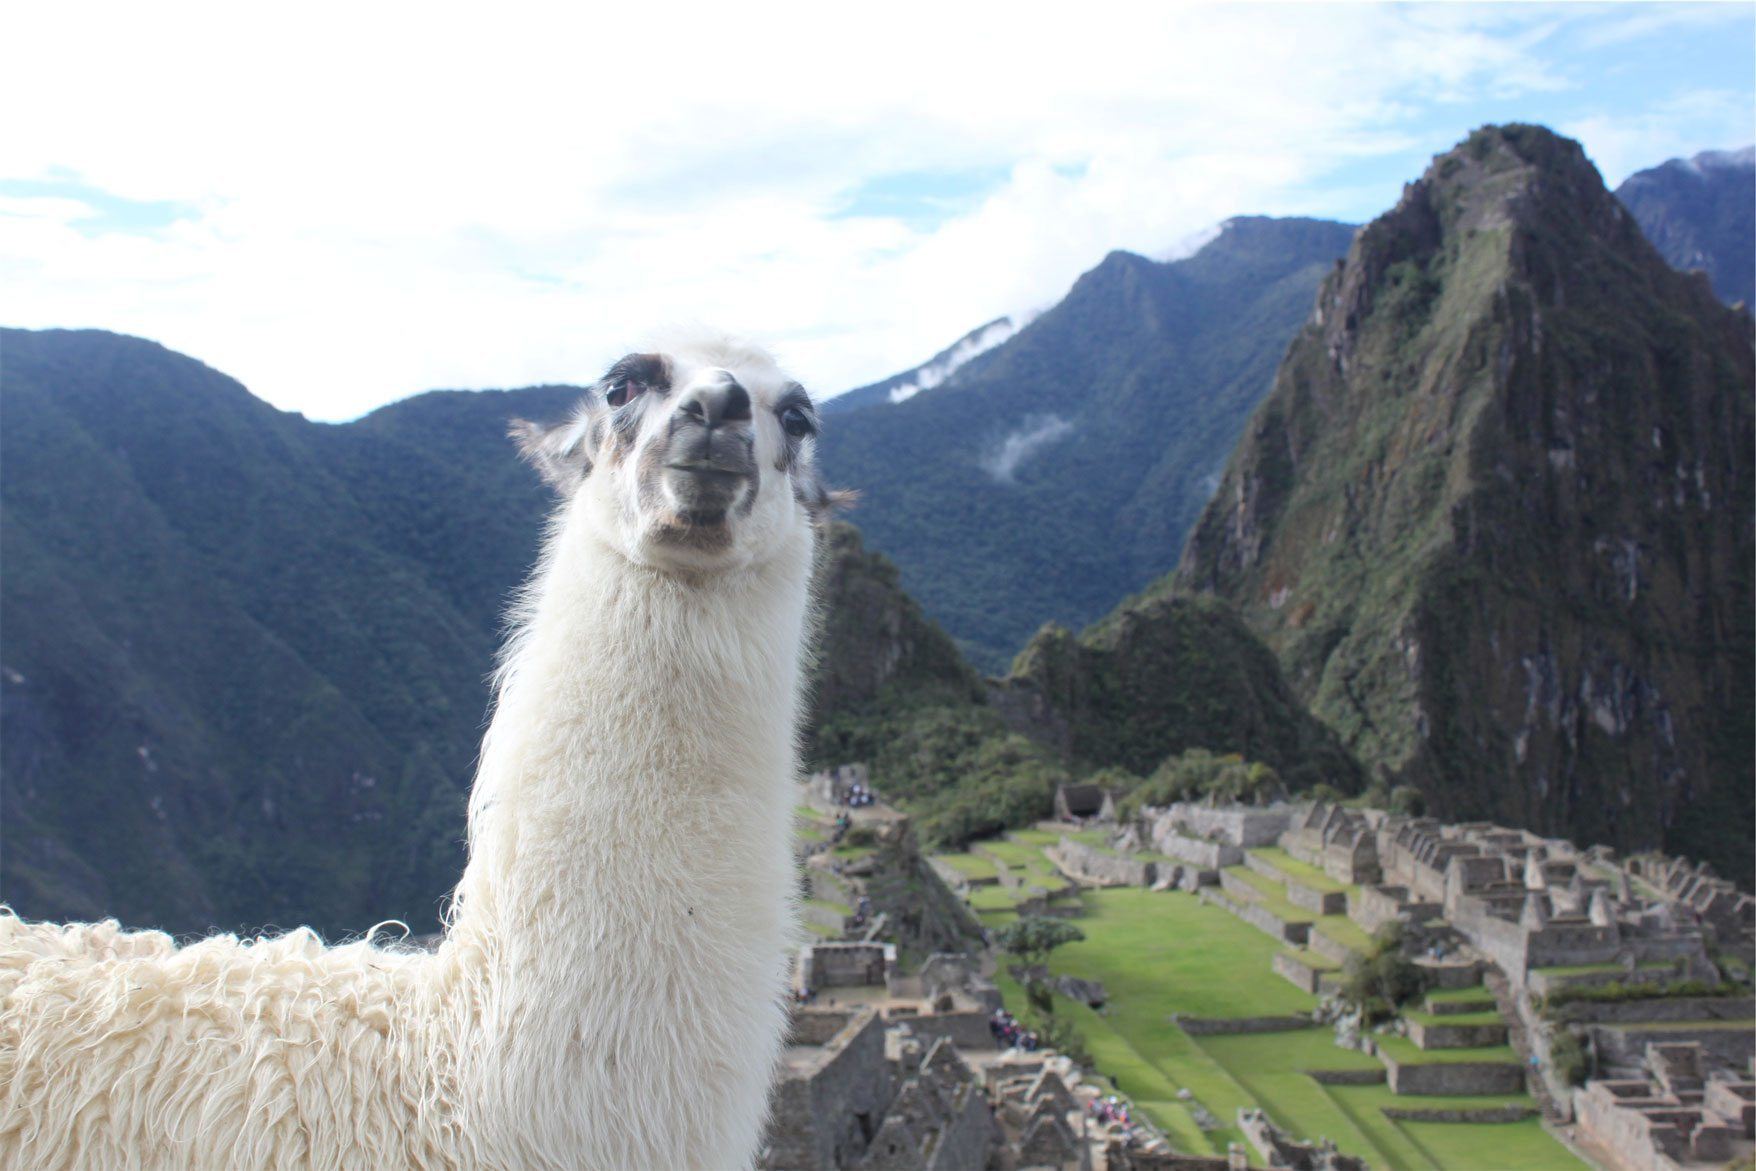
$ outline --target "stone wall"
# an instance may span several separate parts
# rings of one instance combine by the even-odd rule
[[[1312,951],[1339,965],[1345,966],[1355,954],[1348,946],[1327,936],[1314,928],[1308,935],[1308,945]]]
[[[1195,803],[1179,803],[1170,807],[1167,816],[1190,836],[1222,841],[1230,845],[1247,849],[1276,844],[1284,833],[1293,826],[1303,810],[1290,804],[1265,807],[1211,807]]]
[[[1675,1171],[1673,1156],[1685,1155],[1688,1140],[1674,1124],[1622,1106],[1621,1101],[1609,1088],[1607,1083],[1595,1082],[1573,1093],[1574,1115],[1581,1129],[1595,1140],[1594,1146],[1608,1157],[1614,1171]]]
[[[862,1127],[876,1127],[896,1091],[891,1068],[885,1057],[884,1029],[875,1011],[867,1007],[850,1013],[802,1009],[794,1015],[793,1036],[817,1037],[839,1020],[841,1026],[825,1045],[800,1052],[789,1051],[781,1076],[772,1093],[766,1150],[758,1165],[774,1171],[831,1171],[853,1163],[863,1152],[871,1133]],[[825,1018],[814,1023],[803,1019],[813,1016]]]
[[[939,1037],[948,1037],[959,1049],[976,1050],[994,1050],[995,1040],[988,1026],[988,1013],[976,1010],[926,1014],[918,1016],[897,1016],[892,1019],[908,1025],[909,1029],[927,1045]]]
[[[1271,960],[1272,970],[1282,976],[1307,993],[1317,994],[1324,988],[1324,977],[1332,975],[1331,969],[1315,967],[1303,961],[1295,953],[1283,950],[1276,953]]]
[[[1069,875],[1102,885],[1151,886],[1157,879],[1157,863],[1130,855],[1110,853],[1069,838],[1063,838],[1058,845],[1050,850],[1050,855]]]
[[[1306,944],[1310,931],[1309,922],[1288,923],[1283,921],[1261,906],[1251,903],[1240,902],[1213,888],[1202,888],[1199,898],[1218,906],[1276,939],[1302,947]]]
[[[1445,1022],[1441,1019],[1429,1025],[1416,1018],[1409,1018],[1407,1024],[1409,1037],[1422,1049],[1464,1049],[1507,1044],[1508,1029],[1504,1023],[1484,1024],[1454,1024]]]
[[[1589,1027],[1600,1065],[1621,1066],[1639,1066],[1645,1059],[1648,1045],[1681,1042],[1698,1042],[1703,1051],[1737,1068],[1747,1068],[1756,1054],[1756,1035],[1747,1023],[1731,1022],[1719,1027],[1691,1027],[1685,1022],[1664,1023],[1665,1027],[1651,1028],[1633,1028],[1611,1024],[1594,1024]]]
[[[896,952],[894,945],[881,943],[827,943],[809,945],[801,949],[798,969],[799,977],[805,989],[814,990],[837,987],[884,985],[895,964]]]
[[[1576,1001],[1558,1006],[1552,1012],[1558,1019],[1575,1023],[1619,1023],[1681,1021],[1704,1021],[1750,1019],[1756,1006],[1748,996],[1720,997],[1661,997],[1615,1002]]]
[[[1455,1096],[1501,1094],[1513,1095],[1524,1091],[1523,1069],[1515,1062],[1450,1062],[1425,1064],[1399,1063],[1389,1056],[1380,1054],[1388,1072],[1388,1082],[1393,1093],[1400,1095]]]
[[[1157,852],[1185,863],[1209,870],[1218,870],[1228,866],[1241,864],[1247,856],[1241,848],[1226,843],[1210,841],[1186,835],[1174,826],[1167,814],[1155,824],[1152,836],[1153,847]]]

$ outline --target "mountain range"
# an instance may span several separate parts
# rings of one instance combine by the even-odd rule
[[[1726,302],[1756,307],[1756,213],[1752,212],[1752,192],[1756,187],[1756,145],[1736,151],[1704,151],[1687,160],[1677,159],[1632,175],[1616,189],[1615,195],[1632,213],[1649,240],[1674,268],[1705,271],[1717,295]]]
[[[1322,220],[1235,218],[1196,255],[1166,264],[1118,251],[1080,278],[1062,301],[931,388],[895,401],[882,384],[850,393],[867,404],[836,414],[824,434],[822,458],[831,476],[863,493],[856,519],[869,540],[898,562],[906,586],[984,670],[1000,671],[1045,620],[1082,627],[1174,566],[1186,532],[1208,497],[1247,415],[1265,391],[1288,339],[1307,313],[1319,280],[1345,252],[1354,229]]]
[[[1116,252],[1023,329],[997,320],[901,375],[829,403],[823,457],[838,483],[867,491],[853,528],[832,532],[824,570],[829,612],[809,746],[820,763],[864,758],[936,841],[955,841],[1044,814],[1055,784],[1099,770],[1123,786],[1191,747],[1270,763],[1294,786],[1414,782],[1438,808],[1628,842],[1663,842],[1735,865],[1725,828],[1749,824],[1749,549],[1749,321],[1715,305],[1703,281],[1667,271],[1579,156],[1544,132],[1512,127],[1443,157],[1398,208],[1363,232],[1323,221],[1235,219],[1196,255],[1169,264]],[[430,926],[461,862],[462,813],[503,606],[533,559],[548,496],[507,448],[508,417],[558,418],[580,392],[574,387],[422,394],[340,426],[269,408],[228,377],[152,343],[98,331],[1,331],[0,343],[0,897],[31,916],[120,918],[179,931],[306,922],[337,935],[392,917]],[[1690,223],[1696,212],[1647,196],[1642,222]]]

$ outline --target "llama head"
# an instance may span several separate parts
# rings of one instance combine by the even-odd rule
[[[600,539],[634,561],[661,569],[695,571],[729,568],[765,560],[824,517],[842,496],[827,489],[814,463],[819,420],[810,396],[760,348],[721,335],[681,339],[660,349],[624,356],[592,387],[572,420],[547,427],[516,420],[511,431],[524,456],[565,499],[567,522],[589,525]]]

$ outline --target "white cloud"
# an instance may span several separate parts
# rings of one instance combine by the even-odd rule
[[[1015,480],[1017,470],[1021,464],[1073,430],[1073,424],[1064,418],[1053,415],[1026,418],[1020,428],[1005,435],[978,463],[997,483],[1008,484]]]
[[[1668,99],[1633,117],[1605,113],[1585,116],[1556,127],[1563,133],[1578,139],[1611,187],[1615,187],[1633,173],[1675,157],[1690,157],[1707,148],[1736,148],[1748,144],[1753,132],[1749,96],[1724,91],[1696,90]]]
[[[1426,145],[1414,116],[1432,102],[1552,91],[1560,83],[1542,51],[1553,17],[1456,6],[1166,6],[1093,3],[1054,26],[953,5],[898,4],[874,11],[818,5],[493,9],[400,5],[26,7],[8,16],[8,68],[0,74],[0,180],[70,176],[110,196],[191,205],[197,214],[151,232],[81,234],[57,200],[0,204],[0,320],[24,326],[91,325],[147,335],[236,375],[275,404],[337,419],[424,388],[587,380],[656,322],[705,319],[772,340],[808,385],[834,391],[882,377],[983,320],[1042,307],[1112,247],[1155,253],[1233,214],[1307,212],[1313,183],[1340,166]],[[982,169],[1008,176],[971,210],[931,227],[832,215],[862,183],[894,173]]]

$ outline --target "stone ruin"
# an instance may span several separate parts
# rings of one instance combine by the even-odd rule
[[[1016,1171],[1026,1168],[1086,1171],[1090,1166],[1081,1093],[1092,1096],[1067,1058],[1045,1052],[998,1054],[984,1028],[988,1052],[972,1059],[951,1036],[920,1032],[925,1016],[888,1019],[873,1006],[834,1009],[806,1007],[795,1010],[779,1080],[771,1098],[771,1116],[764,1150],[757,1165],[765,1171],[969,1171],[976,1168]]]
[[[1291,857],[1321,869],[1337,881],[1359,885],[1377,884],[1381,879],[1375,826],[1367,814],[1318,801],[1296,825],[1281,836],[1279,843]]]
[[[1368,1163],[1363,1159],[1341,1153],[1332,1142],[1325,1139],[1313,1144],[1289,1139],[1273,1125],[1262,1111],[1241,1109],[1237,1115],[1239,1127],[1264,1160],[1267,1168],[1291,1171],[1371,1171]]]
[[[1748,896],[1731,897],[1696,876],[1687,885],[1718,918],[1716,924],[1685,901],[1676,901],[1615,863],[1606,850],[1581,852],[1569,842],[1482,823],[1445,826],[1431,819],[1386,818],[1377,834],[1385,881],[1369,890],[1380,904],[1393,904],[1417,918],[1441,917],[1521,989],[1535,968],[1618,964],[1632,972],[1658,965],[1674,968],[1688,978],[1714,983],[1718,976],[1708,954],[1717,946],[1748,946],[1752,906]]]
[[[1695,1043],[1652,1044],[1647,1050],[1645,1075],[1637,1078],[1596,1080],[1573,1092],[1574,1115],[1585,1138],[1615,1171],[1670,1171],[1695,1165],[1727,1166],[1737,1159],[1747,1164],[1756,1148],[1756,1083],[1749,1068],[1738,1071],[1716,1062]]]
[[[1057,786],[1053,805],[1055,819],[1066,822],[1081,823],[1088,821],[1113,823],[1116,818],[1114,794],[1097,784],[1063,784]]]
[[[989,1106],[975,1078],[949,1043],[940,1039],[924,1055],[919,1040],[887,1026],[875,1008],[867,1006],[844,1009],[797,1009],[782,1057],[782,1073],[772,1093],[769,1125],[759,1167],[776,1171],[957,1171],[986,1165],[995,1135]]]

